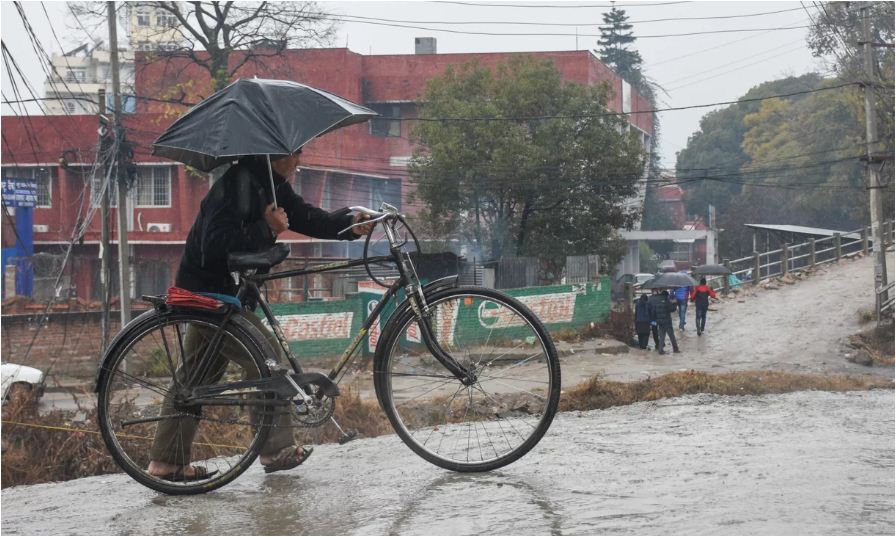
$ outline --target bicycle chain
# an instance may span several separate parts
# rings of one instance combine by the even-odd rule
[[[332,404],[331,408],[327,409],[325,417],[319,418],[311,422],[286,425],[269,424],[266,427],[273,429],[278,428],[298,428],[307,429],[319,427],[326,423],[333,414],[335,407],[335,400],[328,397],[324,400],[333,402],[324,404]],[[190,418],[205,421],[235,425],[243,425],[256,426],[252,423],[235,419],[215,418],[187,413],[170,415],[167,419],[171,419]],[[270,412],[258,412],[259,417],[269,416],[276,416],[278,413]],[[297,414],[293,416],[293,421],[297,421],[302,419],[302,414]]]

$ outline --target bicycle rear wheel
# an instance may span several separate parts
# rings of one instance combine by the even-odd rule
[[[237,316],[230,319],[225,330],[220,332],[220,344],[211,358],[203,361],[204,349],[213,344],[222,316],[199,311],[165,312],[150,311],[135,319],[113,343],[101,367],[98,386],[98,422],[109,452],[122,469],[143,485],[167,494],[195,494],[209,491],[227,484],[247,469],[256,457],[268,435],[274,407],[247,403],[271,398],[269,394],[251,393],[223,394],[206,398],[209,402],[201,406],[184,403],[197,385],[205,387],[270,376],[264,358],[270,346],[251,324]],[[190,481],[173,477],[161,478],[148,473],[147,468],[151,459],[164,460],[172,464],[194,464],[215,473],[205,479]],[[220,356],[240,356],[235,361]]]
[[[426,298],[432,312],[430,323],[440,346],[463,366],[473,370],[477,380],[467,387],[434,358],[422,341],[419,326],[410,309],[390,319],[377,350],[375,362],[375,385],[380,402],[397,433],[410,448],[429,462],[450,470],[472,472],[496,469],[517,460],[534,447],[547,431],[558,407],[560,390],[560,366],[555,347],[540,321],[528,308],[514,298],[490,289],[466,287],[440,291]]]

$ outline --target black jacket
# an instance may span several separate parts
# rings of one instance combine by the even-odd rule
[[[671,314],[676,310],[676,303],[672,302],[666,297],[662,295],[654,295],[649,298],[650,317],[651,321],[656,321],[658,325],[662,325],[667,326],[672,324]]]
[[[227,269],[227,255],[234,252],[257,252],[266,250],[274,245],[276,238],[263,216],[265,208],[270,202],[270,183],[266,161],[249,157],[232,166],[212,187],[201,203],[199,213],[188,235],[176,279],[176,286],[196,292],[236,293],[236,287]],[[333,217],[328,213],[305,202],[280,175],[274,172],[278,208],[282,206],[288,217],[290,230],[317,238],[350,240],[355,238],[351,230],[340,237],[338,232],[352,224],[352,215]]]

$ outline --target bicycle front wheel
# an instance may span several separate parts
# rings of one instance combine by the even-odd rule
[[[375,385],[380,402],[397,433],[410,448],[429,462],[450,470],[472,472],[496,469],[517,460],[534,447],[547,431],[558,407],[560,391],[560,368],[555,346],[539,320],[525,305],[512,297],[491,289],[464,287],[437,292],[427,298],[432,313],[430,319],[432,331],[443,350],[475,375],[475,382],[466,385],[453,375],[432,355],[423,342],[417,320],[410,310],[390,319],[377,350],[375,365]]]
[[[264,339],[249,322],[238,317],[231,318],[225,330],[219,330],[222,316],[195,311],[161,313],[151,310],[135,319],[113,343],[101,367],[98,388],[98,422],[108,450],[120,467],[143,485],[167,494],[195,494],[213,490],[235,479],[252,463],[267,437],[272,421],[272,407],[264,402],[270,395],[237,390],[209,395],[201,405],[189,403],[195,389],[211,389],[242,380],[263,378],[271,375],[264,361],[265,352],[272,352]],[[149,460],[157,460],[180,466],[188,465],[201,466],[210,473],[205,479],[190,480],[178,475],[158,476],[148,473]],[[204,352],[211,346],[215,347],[211,353]]]

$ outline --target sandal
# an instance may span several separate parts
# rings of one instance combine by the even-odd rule
[[[273,459],[271,463],[263,465],[265,473],[270,473],[278,471],[289,470],[294,468],[300,465],[306,461],[313,451],[313,447],[307,447],[303,446],[299,448],[290,446],[280,451]]]
[[[210,472],[205,468],[201,466],[192,467],[194,471],[192,475],[188,475],[184,474],[184,467],[179,468],[177,471],[162,475],[152,476],[162,480],[181,482],[188,482],[204,480],[210,478],[219,472],[213,471]]]

